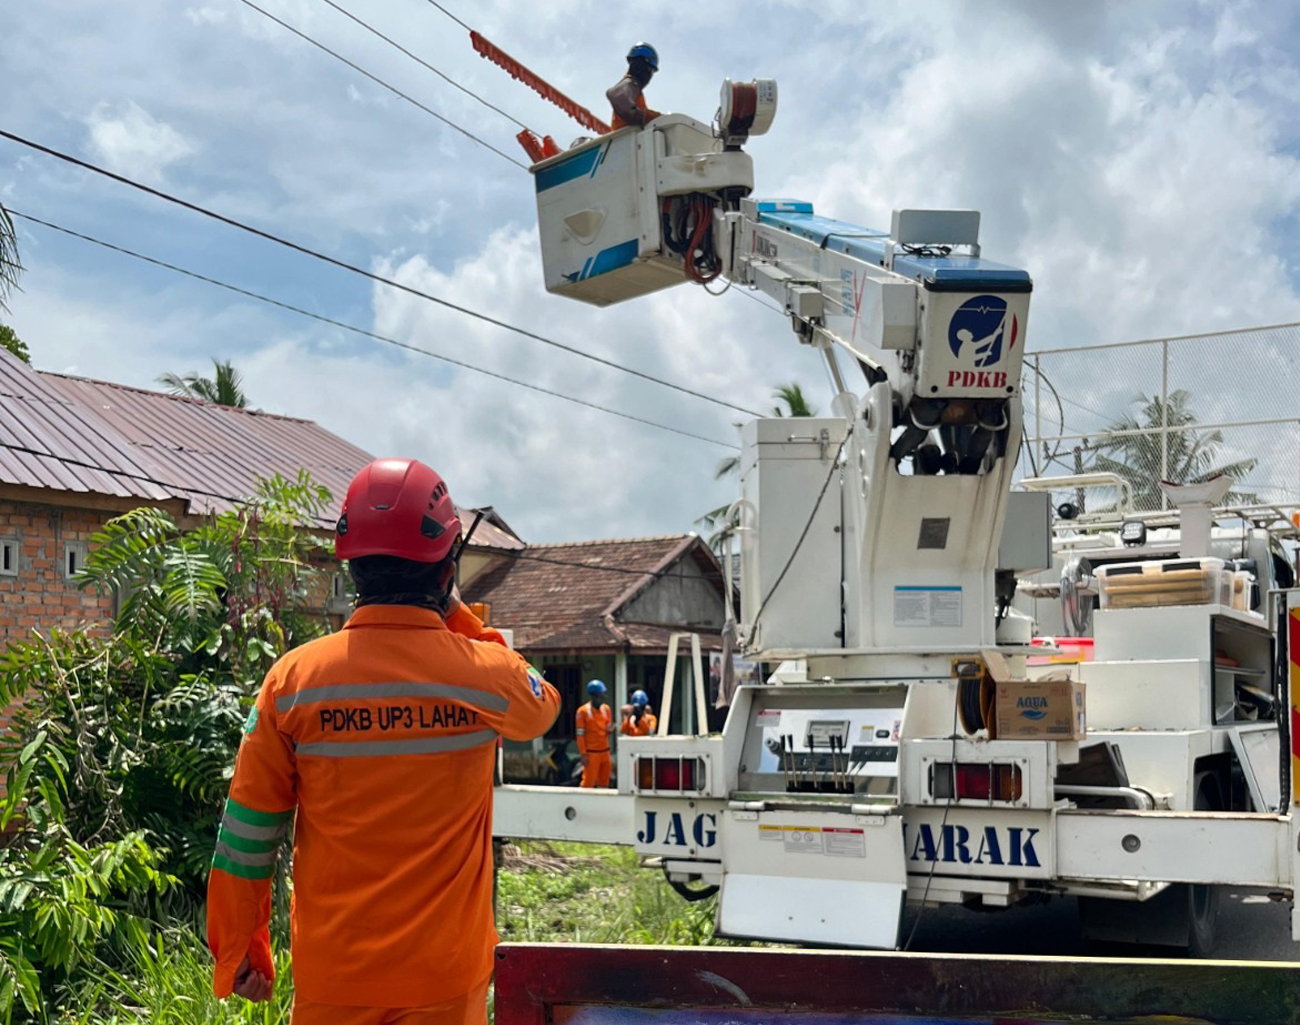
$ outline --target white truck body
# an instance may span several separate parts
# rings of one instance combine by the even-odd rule
[[[1279,728],[1294,700],[1278,674],[1277,622],[1300,623],[1297,594],[1267,591],[1260,611],[1210,603],[1104,610],[1095,615],[1095,657],[1070,669],[1086,700],[1086,732],[997,739],[988,698],[1046,650],[1030,643],[1025,618],[1008,613],[1016,575],[1053,568],[1043,502],[1012,501],[1012,473],[1021,436],[1020,376],[1031,286],[1028,274],[981,258],[976,212],[896,211],[889,231],[871,231],[818,216],[806,202],[750,200],[750,158],[699,123],[676,115],[603,137],[534,166],[547,287],[597,305],[633,297],[692,277],[671,245],[674,224],[699,227],[720,274],[779,301],[801,341],[822,351],[835,393],[833,418],[759,420],[744,426],[738,525],[742,573],[740,631],[748,660],[802,663],[808,682],[740,687],[720,735],[623,738],[617,747],[618,792],[503,786],[496,792],[495,834],[632,844],[683,890],[718,887],[717,931],[728,936],[858,947],[895,947],[904,902],[1005,905],[1062,893],[1088,898],[1084,924],[1097,936],[1170,943],[1202,951],[1212,942],[1214,885],[1258,886],[1290,898],[1300,855]],[[1232,713],[1239,679],[1280,690],[1280,717],[1248,722]],[[690,212],[706,208],[712,224],[690,222]]]

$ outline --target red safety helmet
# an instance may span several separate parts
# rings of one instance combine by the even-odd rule
[[[461,524],[445,483],[433,469],[415,460],[403,459],[378,459],[362,469],[350,484],[336,529],[335,551],[338,558],[346,560],[369,555],[387,555],[424,563],[438,563],[449,555],[461,532]]]

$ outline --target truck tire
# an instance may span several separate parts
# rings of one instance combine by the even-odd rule
[[[1078,903],[1083,934],[1090,942],[1105,944],[1107,953],[1115,945],[1175,947],[1192,957],[1203,958],[1212,956],[1219,906],[1219,890],[1216,886],[1201,884],[1174,884],[1155,897],[1143,902],[1137,902],[1081,897]],[[1195,808],[1199,810],[1216,810],[1222,807],[1220,783],[1212,772],[1197,774]]]

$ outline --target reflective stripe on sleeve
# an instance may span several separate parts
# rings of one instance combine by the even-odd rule
[[[253,853],[237,850],[219,840],[216,846],[214,861],[218,858],[222,858],[237,864],[249,867],[272,867],[278,854],[275,850]]]
[[[435,683],[407,681],[325,685],[311,688],[278,698],[275,706],[278,714],[285,714],[297,706],[335,700],[355,700],[385,698],[430,698],[452,700],[473,707],[489,711],[506,712],[510,701],[504,696],[464,686]]]
[[[220,870],[238,878],[255,881],[271,879],[274,874],[274,863],[262,866],[249,866],[233,861],[219,853],[213,857],[212,866],[213,870]]]
[[[275,812],[262,811],[243,805],[232,798],[228,798],[225,806],[223,820],[231,819],[249,826],[260,827],[280,827],[283,831],[293,814],[293,809]]]
[[[280,844],[279,838],[254,839],[239,835],[223,823],[218,835],[218,843],[237,851],[248,854],[274,852]]]
[[[424,738],[398,739],[362,742],[326,741],[299,744],[296,750],[297,757],[314,756],[338,758],[411,755],[461,751],[496,742],[497,731],[488,729],[464,734]]]
[[[224,815],[221,822],[222,833],[228,832],[236,836],[253,841],[276,841],[288,831],[288,821],[272,826],[255,826],[240,821],[229,815]]]

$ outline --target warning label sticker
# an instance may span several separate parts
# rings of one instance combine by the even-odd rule
[[[803,853],[818,854],[822,853],[821,827],[785,826],[783,830],[783,840],[786,853]]]
[[[821,830],[823,853],[829,856],[866,858],[864,829],[828,827]]]
[[[825,856],[866,858],[865,832],[862,828],[778,825],[763,825],[758,827],[759,841],[782,842],[785,853],[800,854],[812,854]]]
[[[755,725],[760,728],[774,728],[780,726],[782,713],[780,709],[765,709],[758,712],[755,718]]]
[[[962,588],[958,586],[895,586],[894,591],[894,626],[899,627],[960,627],[962,623]]]

